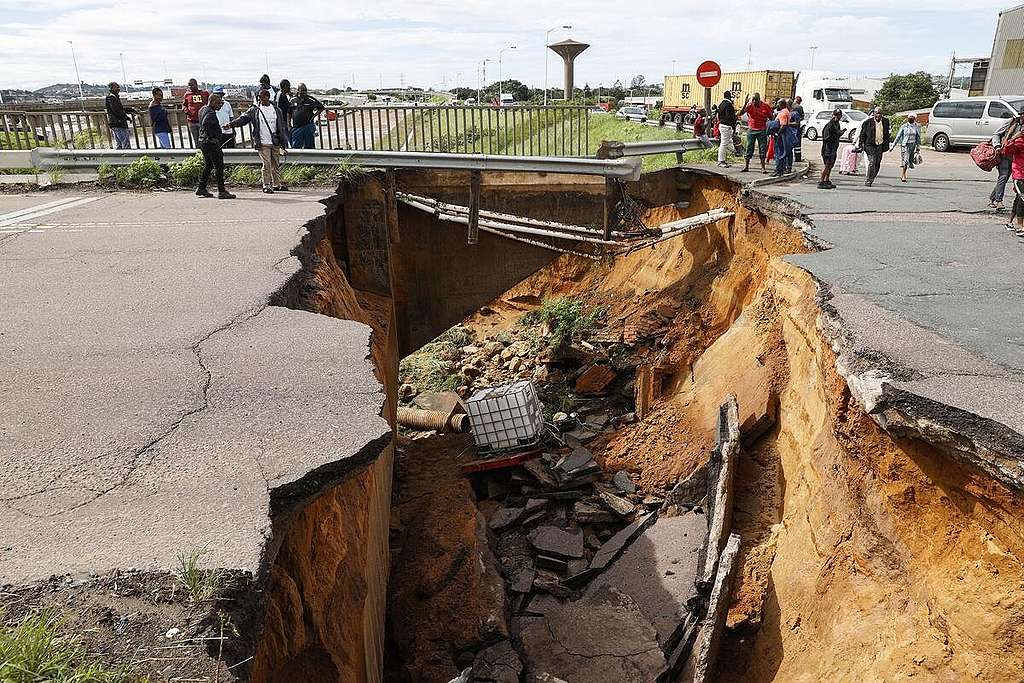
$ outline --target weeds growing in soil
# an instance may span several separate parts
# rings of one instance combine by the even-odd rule
[[[520,325],[537,330],[537,334],[531,340],[531,344],[537,351],[545,344],[553,348],[580,338],[590,333],[606,313],[606,309],[602,307],[587,308],[581,299],[566,297],[543,299],[541,307],[522,316]],[[546,338],[541,336],[538,326],[546,326],[550,333]]]
[[[451,328],[435,339],[401,361],[399,369],[402,382],[414,385],[422,391],[440,392],[454,390],[458,385],[458,368],[453,367],[461,356],[460,348],[472,342],[472,333],[465,327],[458,325]]]
[[[179,582],[185,587],[193,604],[199,604],[212,599],[222,585],[223,573],[220,569],[206,570],[199,568],[199,563],[203,556],[209,552],[205,549],[194,548],[190,551],[178,553],[178,566],[174,573]]]
[[[24,617],[21,621],[0,626],[0,680],[4,683],[37,683],[45,681],[51,683],[127,683],[140,680],[130,675],[122,668],[112,670],[89,657],[87,648],[78,636],[62,632],[62,623],[52,610],[44,610]]]

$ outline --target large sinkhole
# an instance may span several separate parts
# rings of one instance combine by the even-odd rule
[[[811,248],[777,203],[719,177],[670,168],[625,186],[633,216],[648,227],[675,225],[719,209],[729,215],[603,259],[594,247],[537,234],[521,241],[483,229],[471,245],[458,208],[470,200],[466,174],[442,172],[383,174],[345,184],[299,250],[305,271],[281,295],[289,305],[367,323],[374,331],[370,352],[388,394],[387,418],[407,409],[439,412],[416,427],[397,427],[392,447],[280,526],[281,545],[271,568],[265,623],[251,671],[255,680],[382,680],[405,683],[463,681],[610,683],[657,681],[892,680],[916,675],[927,680],[1008,680],[1018,675],[1024,654],[1017,644],[1023,630],[1021,497],[920,440],[888,434],[865,412],[836,368],[835,350],[822,332],[819,284],[784,257]],[[605,181],[526,174],[484,174],[479,201],[494,222],[511,215],[542,231],[547,223],[599,227],[605,207]],[[529,380],[537,390],[551,434],[539,447],[485,454],[449,417],[474,391]]]

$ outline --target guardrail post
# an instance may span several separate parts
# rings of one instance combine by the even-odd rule
[[[604,212],[603,210],[603,240],[611,240],[612,225],[614,220],[615,208],[615,201],[616,181],[610,178],[606,178],[605,183]]]
[[[472,171],[470,177],[470,200],[468,205],[469,211],[469,219],[467,237],[467,244],[473,245],[478,243],[479,227],[480,196],[481,192],[481,171]]]

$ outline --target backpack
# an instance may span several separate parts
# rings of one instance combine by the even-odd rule
[[[972,149],[970,153],[971,158],[981,170],[989,172],[999,164],[999,155],[995,150],[990,141],[986,141],[979,144]]]

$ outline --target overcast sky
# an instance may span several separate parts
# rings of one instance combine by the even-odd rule
[[[68,41],[73,40],[83,81],[97,83],[123,79],[119,54],[123,52],[128,80],[173,78],[177,84],[193,76],[211,83],[254,83],[267,69],[275,83],[283,76],[316,87],[395,85],[404,77],[405,84],[428,86],[477,85],[479,61],[488,57],[487,81],[497,80],[499,48],[514,45],[502,59],[503,75],[539,87],[544,81],[544,35],[549,27],[571,23],[573,30],[552,32],[552,42],[569,37],[592,45],[577,61],[576,84],[596,86],[642,74],[655,82],[671,71],[691,73],[702,59],[716,59],[727,70],[746,69],[749,44],[752,69],[808,69],[809,46],[816,45],[815,67],[852,75],[883,75],[920,70],[945,74],[950,55],[988,56],[999,10],[1011,5],[997,0],[787,0],[778,4],[745,0],[680,1],[524,0],[385,0],[317,2],[304,1],[120,0],[0,0],[0,88],[31,88],[76,80]],[[551,55],[549,79],[552,86],[562,82],[558,57]]]

